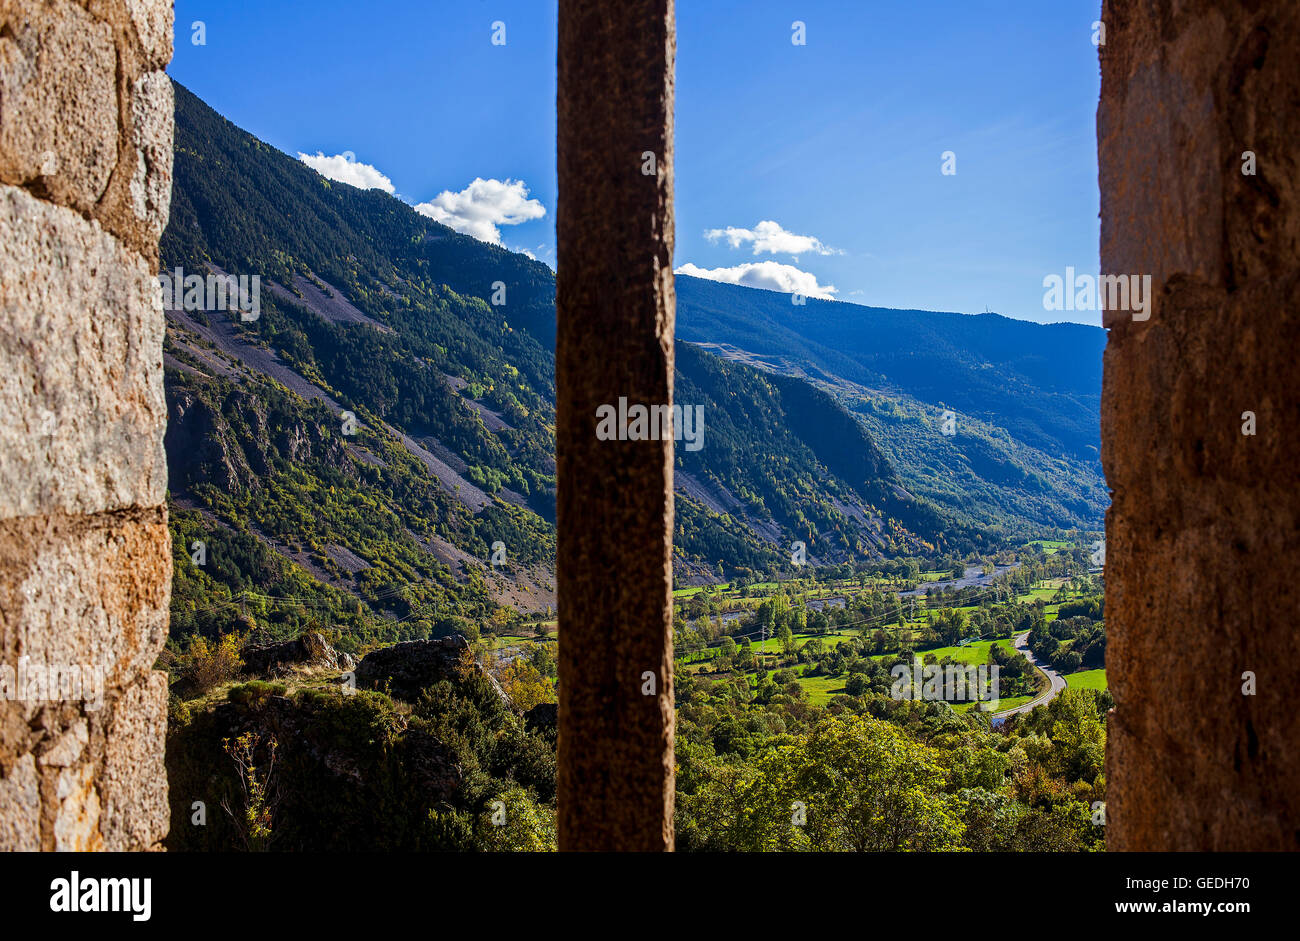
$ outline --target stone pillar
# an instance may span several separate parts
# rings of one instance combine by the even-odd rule
[[[601,405],[665,405],[672,400],[674,319],[672,158],[675,39],[674,0],[561,0],[559,9],[558,134],[557,413],[559,657],[558,836],[562,850],[667,850],[673,846],[672,809],[674,801],[671,572],[673,441],[669,440],[597,440],[597,412]]]
[[[114,0],[86,5],[65,0],[0,1],[0,462],[0,850],[127,850],[156,848],[167,832],[168,812],[163,759],[167,693],[165,674],[151,670],[166,636],[171,576],[170,545],[166,520],[162,346],[165,322],[156,288],[159,238],[168,218],[172,165],[173,97],[164,69],[172,55],[172,6],[169,0]]]
[[[1151,275],[1155,302],[1148,320],[1109,310],[1102,417],[1104,467],[1114,495],[1107,522],[1108,675],[1117,704],[1109,724],[1107,844],[1113,850],[1300,850],[1300,719],[1294,685],[1300,660],[1300,393],[1300,310],[1300,5],[1294,1],[1109,0],[1103,9],[1102,88],[1098,115],[1103,273]]]

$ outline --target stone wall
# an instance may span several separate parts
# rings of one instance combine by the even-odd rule
[[[167,692],[165,675],[151,669],[166,635],[171,566],[165,503],[164,406],[162,369],[163,313],[154,285],[159,238],[167,220],[171,188],[173,105],[171,82],[163,71],[173,54],[171,0],[0,0],[0,421],[0,850],[155,849],[166,834],[168,817],[163,756]],[[44,682],[54,675],[64,679],[54,690]]]
[[[1103,9],[1102,88],[1098,117],[1103,273],[1152,275],[1156,301],[1148,321],[1109,311],[1102,412],[1103,460],[1114,500],[1108,517],[1107,569],[1108,677],[1117,704],[1109,725],[1107,843],[1111,850],[1300,849],[1300,716],[1292,692],[1300,656],[1300,454],[1300,399],[1295,384],[1300,346],[1300,4],[1292,0],[1109,0]]]

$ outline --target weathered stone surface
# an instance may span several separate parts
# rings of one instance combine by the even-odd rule
[[[135,513],[0,521],[0,662],[18,670],[20,658],[28,657],[27,666],[85,667],[103,681],[106,697],[152,666],[165,639],[171,575],[170,539],[162,507]],[[42,707],[38,702],[24,702],[26,716]]]
[[[132,103],[132,134],[136,163],[130,184],[133,212],[143,227],[142,237],[156,243],[167,224],[170,206],[173,164],[174,94],[170,79],[164,72],[152,72],[140,77],[133,86]]]
[[[163,70],[171,54],[172,4],[163,0],[93,0],[86,5],[60,0],[7,0],[0,8],[0,182],[26,188],[33,194],[93,218],[154,266],[158,239],[167,221],[171,185],[173,112],[171,85]]]
[[[166,470],[163,437],[166,412],[162,376],[163,313],[150,267],[96,224],[12,187],[0,185],[0,352],[0,415],[0,517],[18,517],[58,511],[78,513],[161,504],[165,498]]]
[[[166,709],[165,677],[149,671],[165,638],[172,566],[166,521],[162,355],[164,320],[154,278],[158,240],[170,208],[173,90],[163,70],[172,50],[170,0],[0,0],[0,416],[0,687],[0,850],[154,849],[166,832],[168,815],[162,754]],[[56,667],[64,688],[32,687],[32,677],[45,678]]]
[[[83,757],[89,740],[88,726],[85,720],[75,722],[57,738],[55,742],[40,755],[39,761],[42,766],[67,767],[74,764]]]
[[[266,676],[282,675],[295,667],[313,667],[329,670],[341,670],[339,655],[320,632],[310,631],[293,640],[266,644],[250,645],[241,652],[245,673]]]
[[[1104,273],[1151,274],[1157,301],[1148,322],[1109,312],[1102,411],[1103,462],[1114,497],[1108,517],[1107,568],[1108,680],[1117,704],[1109,724],[1107,846],[1117,850],[1245,850],[1300,849],[1300,721],[1291,693],[1300,640],[1293,623],[1300,599],[1300,400],[1295,394],[1296,352],[1300,343],[1300,107],[1300,5],[1282,0],[1234,4],[1182,0],[1161,4],[1109,0],[1102,15],[1107,25],[1098,125]],[[1256,175],[1242,175],[1245,151],[1256,154]],[[1258,434],[1243,435],[1244,412],[1254,412]],[[1243,695],[1243,673],[1257,677],[1257,695]]]
[[[675,24],[673,0],[561,0],[559,18],[556,413],[559,630],[558,839],[561,850],[661,851],[673,848],[672,808],[674,803],[672,605],[673,441],[609,442],[596,439],[596,409],[621,398],[644,405],[671,405],[675,311],[673,272],[673,127]],[[654,680],[653,695],[643,693],[649,672]]]
[[[94,765],[84,764],[63,770],[58,774],[54,805],[55,813],[52,830],[55,851],[74,852],[99,851],[105,848],[103,836],[100,831],[101,815],[101,800],[95,781]]]
[[[170,61],[173,54],[173,31],[174,13],[172,0],[126,0],[126,5],[139,42],[145,67],[152,69],[164,68]]]
[[[89,213],[103,194],[118,160],[119,113],[116,83],[117,59],[111,27],[68,0],[41,3],[36,0],[9,0],[0,7],[0,182],[31,187],[58,203]]]
[[[167,833],[169,821],[166,774],[164,762],[167,709],[167,675],[158,671],[148,671],[130,687],[114,705],[112,719],[108,729],[103,776],[105,811],[101,826],[106,850],[116,851],[149,849],[160,843]]]
[[[39,823],[40,817],[40,804],[39,785],[33,757],[28,754],[20,757],[8,774],[0,777],[0,852],[37,851],[41,848]]]
[[[27,706],[27,719],[2,742],[6,751],[19,753],[7,777],[0,777],[0,797],[8,791],[14,811],[0,807],[0,831],[18,829],[27,848],[51,850],[135,850],[157,848],[167,831],[168,813],[163,758],[167,695],[165,674],[149,671],[128,684],[124,691],[110,690],[108,701],[99,704],[70,701],[51,703],[0,703],[0,718],[13,718],[18,707]],[[35,758],[35,778],[26,770]]]

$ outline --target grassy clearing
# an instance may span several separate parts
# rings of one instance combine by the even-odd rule
[[[933,654],[937,661],[942,661],[946,656],[957,662],[973,665],[988,663],[989,649],[995,644],[1004,648],[1009,648],[1013,645],[1010,638],[1000,640],[981,640],[962,646],[951,646],[916,652],[926,663]],[[895,656],[894,654],[878,655],[875,659]]]
[[[1094,669],[1069,674],[1065,676],[1068,687],[1072,688],[1102,690],[1108,689],[1105,669]]]
[[[691,586],[683,588],[676,588],[673,592],[673,597],[686,597],[701,591],[705,586]],[[730,583],[722,583],[717,585],[708,586],[719,592],[730,590]]]
[[[500,634],[496,635],[486,634],[482,636],[482,640],[493,650],[498,650],[508,647],[516,647],[525,642],[531,642],[539,644],[556,643],[555,635],[541,637],[531,634]]]
[[[834,695],[845,694],[846,690],[844,686],[847,676],[836,677],[816,676],[814,677],[800,677],[796,680],[804,690],[811,702],[817,705],[826,705]]]
[[[1044,550],[1044,554],[1050,556],[1063,549],[1067,548],[1071,545],[1069,542],[1058,540],[1033,540],[1028,544],[1040,546]]]
[[[1034,700],[1037,696],[1026,695],[1000,699],[997,703],[995,712],[1001,712],[1018,707]],[[959,712],[965,712],[970,710],[976,704],[970,703],[965,703],[952,707]]]

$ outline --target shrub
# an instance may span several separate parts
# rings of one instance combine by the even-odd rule
[[[232,687],[227,694],[228,701],[242,705],[254,707],[262,705],[272,696],[283,696],[288,687],[283,683],[275,683],[258,680],[254,680],[247,683]]]
[[[197,635],[192,638],[186,656],[184,676],[199,694],[205,693],[221,683],[229,681],[239,674],[243,667],[241,655],[242,640],[239,634],[229,633],[216,642],[210,642],[205,638]]]

